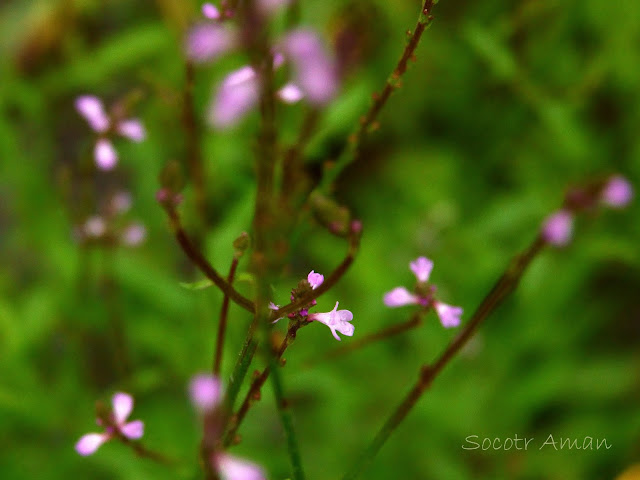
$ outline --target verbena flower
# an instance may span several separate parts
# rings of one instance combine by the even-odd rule
[[[322,274],[316,273],[312,270],[307,276],[307,280],[313,289],[315,289],[321,285],[324,281],[324,277]]]
[[[201,374],[193,377],[189,385],[189,390],[190,398],[193,404],[200,412],[205,413],[214,410],[221,400],[223,390],[221,381],[215,376],[207,374]]]
[[[224,452],[214,453],[212,460],[213,466],[219,474],[222,480],[265,480],[266,477],[261,467],[254,463],[235,457]]]
[[[98,97],[90,95],[84,95],[77,98],[75,102],[75,107],[79,114],[85,118],[93,131],[98,135],[96,141],[94,148],[94,159],[97,166],[103,170],[110,170],[114,168],[118,161],[118,155],[112,143],[112,137],[116,134],[129,139],[135,142],[140,142],[144,140],[146,136],[146,131],[140,120],[135,118],[123,119],[115,119],[110,117],[106,112],[103,103]]]
[[[436,312],[442,325],[446,328],[450,328],[459,326],[463,312],[462,307],[451,306],[437,300],[434,295],[435,287],[427,285],[433,266],[433,262],[429,259],[425,257],[419,257],[408,265],[418,281],[415,291],[411,292],[404,287],[397,287],[385,294],[383,300],[385,305],[393,308],[408,305],[419,305],[425,308],[432,307]]]
[[[313,313],[308,315],[308,321],[317,321],[327,325],[330,329],[332,334],[339,342],[341,339],[336,332],[340,333],[347,336],[353,336],[354,332],[354,326],[350,323],[353,319],[353,314],[348,310],[337,310],[339,303],[337,301],[334,308],[332,311],[324,313]]]
[[[565,246],[570,242],[573,230],[574,216],[569,210],[563,209],[553,213],[544,220],[542,228],[542,236],[545,241],[551,245],[556,246]]]
[[[627,206],[633,198],[634,193],[631,184],[627,179],[620,175],[615,175],[608,180],[601,194],[601,201],[606,205],[613,208],[622,208]]]
[[[76,452],[83,456],[87,456],[92,454],[103,444],[116,436],[121,435],[132,440],[136,440],[142,437],[144,432],[144,425],[142,421],[138,420],[130,422],[126,422],[133,408],[134,400],[130,394],[119,392],[112,396],[112,409],[111,418],[109,424],[105,426],[105,432],[101,433],[90,433],[81,437],[75,446]],[[102,421],[99,417],[96,422],[101,425]]]

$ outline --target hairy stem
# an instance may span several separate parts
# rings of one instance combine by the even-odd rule
[[[424,393],[431,385],[433,381],[469,340],[481,324],[496,308],[500,306],[506,297],[513,292],[530,263],[542,249],[546,243],[538,236],[530,247],[512,259],[506,270],[480,304],[464,328],[449,344],[433,364],[422,366],[417,382],[389,417],[371,443],[349,471],[343,476],[341,480],[352,480],[358,477],[371,463],[386,441],[410,412]]]

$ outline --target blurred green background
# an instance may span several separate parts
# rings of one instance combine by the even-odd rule
[[[168,0],[3,0],[0,12],[0,476],[4,479],[148,479],[199,478],[197,454],[201,428],[185,393],[188,378],[210,366],[221,295],[212,289],[188,291],[178,284],[198,279],[173,240],[164,215],[154,198],[159,170],[169,160],[185,156],[180,103],[183,82],[182,27],[198,15],[199,2]],[[621,172],[635,184],[640,178],[640,5],[633,1],[568,0],[557,2],[487,0],[483,2],[442,0],[399,92],[394,94],[382,115],[380,130],[368,140],[362,161],[347,169],[336,187],[336,197],[363,220],[365,230],[359,259],[338,287],[320,299],[317,311],[329,311],[337,300],[354,313],[355,338],[407,319],[411,309],[385,309],[381,295],[392,288],[414,282],[407,263],[422,254],[436,261],[432,277],[444,302],[463,306],[469,315],[513,256],[533,238],[543,217],[560,205],[566,186],[594,175]],[[544,252],[534,263],[514,295],[494,314],[465,351],[442,374],[362,477],[372,479],[612,479],[640,459],[640,300],[640,209],[635,201],[628,209],[580,219],[570,248]],[[305,368],[305,362],[338,345],[323,325],[303,329],[288,353],[283,374],[309,479],[336,479],[349,467],[417,377],[419,366],[435,357],[455,332],[443,329],[434,315],[419,329],[332,361]],[[346,31],[353,34],[353,65],[308,152],[312,162],[321,163],[344,140],[395,63],[421,4],[416,0],[301,0],[301,24],[317,28],[331,45]],[[139,145],[119,141],[120,165],[114,173],[94,175],[97,199],[118,188],[132,192],[134,202],[128,217],[144,222],[148,233],[146,244],[134,249],[82,250],[73,236],[80,208],[76,194],[78,166],[92,144],[92,134],[72,106],[76,96],[91,92],[111,103],[135,90],[143,93],[135,110],[148,128],[148,140]],[[251,150],[256,114],[229,132],[206,132],[202,141],[213,220],[204,242],[209,260],[223,273],[229,267],[233,239],[251,224],[254,182]],[[82,434],[94,430],[94,403],[119,389],[136,395],[133,418],[146,421],[145,444],[181,461],[176,471],[134,457],[131,451],[113,441],[89,458],[78,457],[72,446]],[[242,429],[243,443],[233,451],[265,466],[271,479],[288,479],[288,460],[269,386]],[[287,303],[290,289],[312,269],[327,274],[342,259],[345,244],[314,225],[300,229],[292,240],[291,268],[275,288],[276,303]],[[512,438],[516,434],[541,444],[546,437],[606,438],[612,448],[597,450],[463,451],[465,436]],[[197,110],[203,120],[214,83],[246,59],[233,55],[197,70]],[[223,370],[228,376],[251,318],[232,305]],[[114,361],[113,317],[123,322],[133,374],[123,377]],[[302,115],[299,107],[280,107],[282,139],[293,139]],[[193,227],[193,194],[188,187],[182,212]]]

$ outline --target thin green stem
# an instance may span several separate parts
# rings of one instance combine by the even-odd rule
[[[213,373],[216,377],[220,375],[223,354],[224,342],[229,306],[229,296],[225,294],[223,300],[219,320],[214,358],[213,367]],[[227,277],[227,283],[232,286],[235,274],[239,261],[238,257],[234,257]]]
[[[196,247],[184,230],[181,223],[179,215],[175,209],[165,205],[165,209],[169,216],[176,240],[186,255],[201,271],[206,277],[210,280],[226,295],[239,306],[252,313],[255,313],[255,306],[253,302],[241,294],[236,290],[216,271]]]
[[[424,393],[431,385],[433,381],[469,340],[484,320],[501,305],[505,298],[514,291],[530,263],[544,247],[545,243],[542,238],[537,237],[530,247],[512,259],[506,270],[480,304],[464,328],[449,344],[442,353],[432,365],[426,365],[421,368],[418,380],[402,401],[393,411],[371,443],[348,472],[343,476],[341,480],[352,480],[358,477],[372,462],[374,458],[391,435],[410,412]]]
[[[415,28],[409,37],[406,45],[393,71],[386,81],[381,93],[374,94],[373,101],[365,115],[361,118],[359,124],[348,138],[348,144],[336,161],[325,169],[320,187],[323,191],[327,191],[345,167],[359,159],[363,140],[375,125],[379,114],[387,102],[393,92],[401,86],[401,79],[407,70],[409,61],[414,58],[415,51],[425,30],[431,23],[433,19],[432,12],[434,0],[425,0]]]

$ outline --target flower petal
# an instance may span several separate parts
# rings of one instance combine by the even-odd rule
[[[90,433],[81,437],[76,444],[75,449],[77,453],[83,456],[87,456],[92,454],[105,442],[110,439],[110,435],[106,433]]]
[[[136,440],[142,437],[144,433],[144,424],[141,420],[137,420],[125,424],[120,427],[120,432],[126,437],[133,440]]]
[[[136,142],[142,142],[146,137],[146,131],[143,125],[140,120],[136,119],[128,119],[119,122],[116,128],[118,133],[124,137]]]
[[[214,5],[210,3],[206,3],[202,5],[202,14],[207,18],[213,20],[218,20],[220,17],[220,12],[218,8]]]
[[[545,241],[550,244],[556,246],[563,246],[568,244],[571,238],[573,229],[573,215],[568,210],[560,210],[551,215],[543,222],[542,235]]]
[[[114,168],[118,160],[118,154],[110,141],[106,139],[99,139],[96,143],[94,150],[94,156],[96,165],[102,170],[108,171]]]
[[[212,61],[219,57],[235,46],[237,40],[235,33],[219,23],[211,23],[207,22],[196,25],[189,31],[186,41],[186,54],[189,59],[199,63]]]
[[[310,30],[301,29],[289,33],[283,43],[282,50],[290,59],[294,68],[295,83],[299,86],[310,103],[318,105],[325,104],[333,98],[337,90],[337,77],[334,63],[325,50],[323,45],[316,33]]]
[[[622,208],[626,206],[631,202],[634,193],[632,185],[627,179],[620,175],[615,175],[607,182],[601,195],[602,202],[613,208]]]
[[[219,404],[222,393],[222,385],[219,379],[212,375],[204,374],[194,376],[189,385],[190,398],[195,407],[201,412],[207,412],[212,410]]]
[[[219,453],[214,458],[213,462],[220,475],[222,480],[265,480],[265,475],[263,471],[258,465],[224,453]]]
[[[289,84],[284,85],[281,89],[277,91],[277,95],[279,99],[285,103],[290,104],[296,103],[301,100],[304,96],[303,91],[296,85],[292,83],[287,83]]]
[[[102,102],[98,97],[90,95],[84,95],[77,98],[75,102],[75,108],[87,121],[92,129],[98,133],[102,133],[108,130],[110,121],[104,109],[104,106]]]
[[[446,328],[450,328],[459,326],[461,319],[460,318],[463,312],[463,308],[448,305],[441,302],[435,302],[434,305],[437,313],[440,319],[442,325]]]
[[[121,240],[124,245],[131,247],[139,246],[143,243],[146,237],[146,229],[143,224],[137,223],[132,223],[127,227],[121,235]]]
[[[419,304],[419,298],[415,295],[409,292],[406,288],[402,287],[397,287],[389,292],[385,294],[383,300],[385,305],[389,307],[398,307],[410,304]]]
[[[425,257],[420,257],[414,261],[410,263],[410,268],[415,275],[417,279],[420,283],[424,283],[428,281],[429,278],[434,265],[433,262]]]
[[[112,402],[113,414],[114,420],[117,425],[123,425],[126,420],[130,414],[133,408],[134,401],[132,396],[126,393],[120,392],[114,394],[112,398]]]
[[[225,78],[217,91],[209,113],[209,119],[212,125],[217,128],[226,128],[234,125],[257,104],[259,96],[259,83],[258,78],[253,68],[249,66],[245,66],[231,73]]]
[[[319,286],[324,282],[324,277],[322,274],[316,273],[312,270],[307,276],[307,280],[313,289],[315,289]]]

